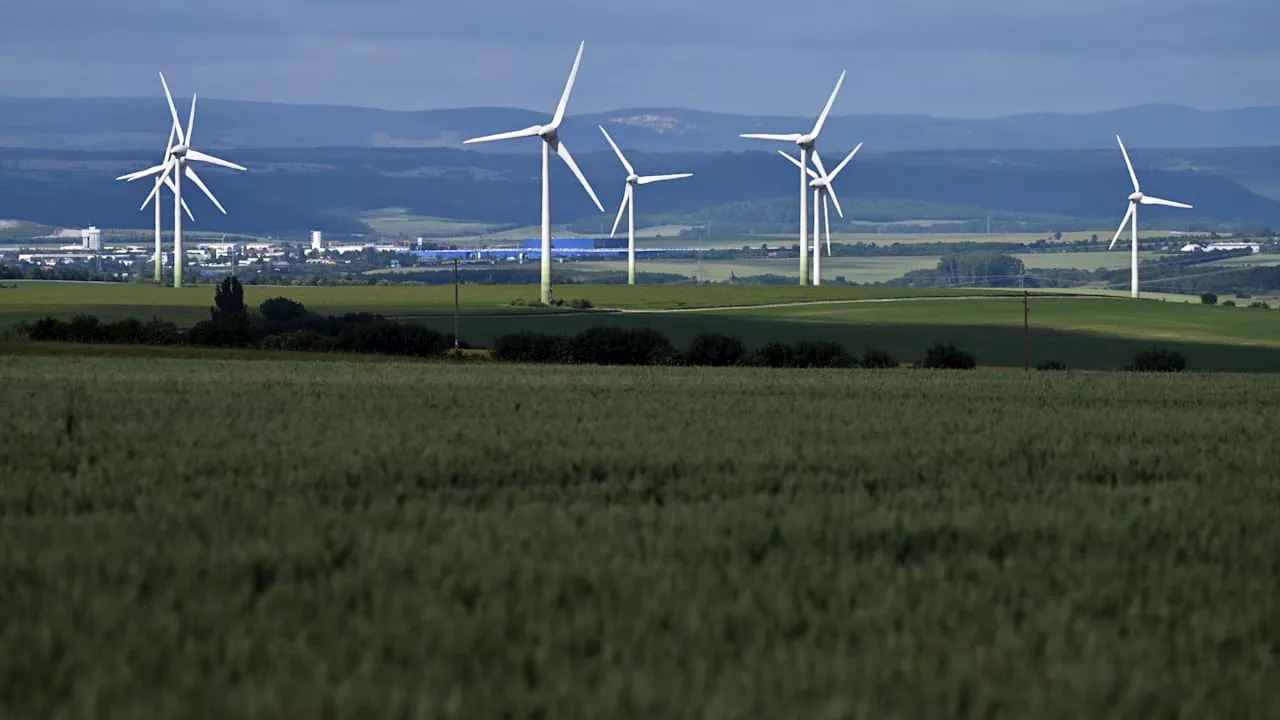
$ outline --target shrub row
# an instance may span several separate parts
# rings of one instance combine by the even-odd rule
[[[739,365],[770,367],[807,368],[825,367],[848,368],[856,367],[883,368],[898,367],[898,361],[884,351],[872,350],[858,358],[837,342],[805,341],[790,343],[770,342],[753,353],[748,353],[742,341],[735,337],[718,333],[703,333],[696,336],[684,352],[678,351],[664,334],[652,329],[627,329],[609,326],[596,326],[571,336],[526,332],[505,335],[496,339],[493,349],[494,359],[515,362],[595,364],[602,365],[684,365],[721,367]]]

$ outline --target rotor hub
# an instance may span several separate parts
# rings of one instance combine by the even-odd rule
[[[545,140],[550,141],[556,139],[558,132],[558,128],[549,125],[541,127],[538,134]]]
[[[1136,191],[1129,196],[1129,200],[1132,202],[1140,202],[1145,197],[1143,193],[1139,191]]]
[[[185,156],[189,150],[188,146],[184,144],[180,144],[173,147],[170,151],[171,155],[175,156],[180,158]]]
[[[627,184],[635,185],[638,183],[639,177],[637,174],[630,174],[626,179]]]

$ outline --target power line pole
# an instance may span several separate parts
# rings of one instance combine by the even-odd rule
[[[455,256],[454,291],[455,289],[454,298],[455,302],[454,313],[455,326],[454,351],[460,350],[459,329],[459,259]]]
[[[1024,371],[1029,371],[1029,298],[1028,291],[1026,287],[1025,269],[1022,278],[1022,284],[1024,292],[1024,336],[1023,341]]]

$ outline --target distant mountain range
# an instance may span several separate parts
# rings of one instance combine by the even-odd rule
[[[1280,106],[1206,112],[1176,105],[1149,105],[1085,114],[1038,113],[983,119],[961,119],[914,115],[833,115],[823,132],[824,147],[849,147],[863,141],[870,152],[951,150],[1082,149],[1114,147],[1114,135],[1120,133],[1131,148],[1218,148],[1280,145]],[[518,109],[483,107],[420,111],[396,111],[368,108],[201,99],[196,135],[203,148],[398,147],[458,147],[470,137],[549,121],[545,113]],[[142,150],[162,152],[169,117],[162,98],[44,99],[0,97],[0,147],[72,150]],[[596,125],[604,125],[624,147],[653,152],[708,152],[772,150],[768,143],[737,138],[743,132],[791,132],[808,130],[814,118],[737,115],[676,108],[632,108],[568,117],[561,134],[576,153],[607,149]],[[518,154],[538,150],[534,141],[475,146],[479,152]],[[184,109],[190,99],[180,98],[176,102]]]
[[[202,176],[231,213],[224,217],[191,185],[184,194],[197,218],[192,229],[301,237],[310,228],[338,234],[368,232],[360,217],[363,212],[398,206],[420,216],[530,226],[539,219],[538,161],[535,155],[482,153],[446,148],[247,148],[219,153],[250,168],[244,173],[201,167]],[[846,212],[854,219],[875,200],[893,199],[969,208],[978,214],[950,219],[977,219],[984,210],[1089,219],[1100,227],[1118,224],[1132,189],[1118,149],[1089,150],[950,150],[860,154],[835,183]],[[0,149],[0,219],[28,220],[56,226],[149,227],[152,214],[137,210],[151,184],[116,182],[114,177],[159,161],[158,147],[141,151],[93,151]],[[1146,191],[1195,205],[1188,211],[1156,207],[1143,209],[1144,224],[1198,221],[1280,227],[1280,201],[1260,191],[1279,174],[1279,147],[1254,149],[1134,150],[1134,161]],[[741,203],[740,222],[766,221],[761,212],[793,213],[768,199],[797,199],[795,169],[770,149],[745,152],[631,152],[628,157],[641,172],[693,172],[691,179],[645,187],[637,202],[638,214],[711,218],[711,209]],[[611,151],[580,147],[573,151],[607,210],[600,214],[561,162],[552,169],[553,220],[559,225],[589,217],[608,228],[621,195],[625,172]],[[920,217],[876,218],[876,223]]]

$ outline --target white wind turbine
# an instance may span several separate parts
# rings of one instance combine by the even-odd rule
[[[1110,245],[1109,250],[1114,248],[1127,223],[1131,223],[1131,297],[1136,299],[1139,295],[1138,258],[1138,235],[1137,208],[1139,204],[1152,205],[1161,205],[1178,208],[1191,209],[1191,205],[1162,199],[1146,195],[1142,192],[1135,172],[1122,140],[1118,135],[1116,137],[1123,155],[1135,191],[1129,197],[1129,207]]]
[[[162,228],[161,205],[158,193],[152,193],[143,204],[140,210],[145,208],[148,203],[154,198],[154,212],[155,216],[154,227],[154,239],[155,243],[154,256],[154,277],[157,284],[162,283]],[[163,159],[167,159],[172,149],[178,126],[172,125]],[[162,177],[165,185],[176,194],[175,184],[170,174],[156,170],[153,174]],[[184,200],[181,205],[190,219],[195,220]],[[115,179],[120,180],[130,179],[129,174]]]
[[[551,122],[546,125],[536,125],[528,128],[465,140],[464,144],[469,144],[512,139],[538,137],[542,139],[542,166],[541,170],[542,190],[541,235],[541,278],[540,301],[547,304],[551,303],[551,250],[550,209],[550,152],[555,151],[574,174],[602,213],[604,209],[582,172],[559,137],[558,133],[576,77],[585,44],[584,40],[580,46],[567,82]]]
[[[241,171],[247,170],[242,166],[195,150],[191,146],[196,104],[196,97],[193,93],[187,127],[184,133],[169,89],[161,72],[160,77],[173,123],[172,132],[176,134],[178,144],[170,146],[165,163],[119,178],[128,181],[153,176],[157,178],[151,193],[144,202],[142,208],[155,196],[158,204],[159,188],[173,171],[172,188],[175,195],[174,228],[174,288],[181,288],[183,257],[181,209],[184,205],[182,199],[182,180],[184,176],[195,184],[223,214],[227,212],[188,163],[193,160]]]
[[[799,282],[802,286],[808,283],[807,275],[808,265],[806,247],[808,241],[807,222],[807,196],[809,185],[809,179],[806,173],[808,166],[810,153],[814,152],[816,141],[831,110],[847,72],[843,71],[824,109],[810,132],[806,134],[768,134],[754,133],[740,134],[741,138],[760,139],[795,143],[801,149],[800,196],[800,257]]]
[[[813,286],[819,286],[821,279],[821,258],[819,237],[820,219],[818,209],[821,202],[822,220],[824,221],[828,256],[831,256],[830,225],[828,199],[835,205],[839,217],[843,218],[843,212],[834,190],[833,181],[863,146],[860,142],[830,174],[820,174],[812,169],[806,169],[811,179],[808,185],[814,189],[813,265]],[[779,154],[786,158],[793,164],[804,169],[799,160],[780,150]],[[821,168],[822,163],[816,150],[813,156],[816,164]]]
[[[634,190],[635,186],[670,180],[680,179],[691,177],[693,173],[685,173],[650,176],[639,176],[617,145],[602,126],[598,126],[628,173],[623,198],[610,237],[615,235],[624,210],[629,210],[628,215],[629,222],[628,233],[628,285],[635,285],[635,233]]]

